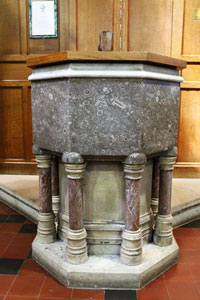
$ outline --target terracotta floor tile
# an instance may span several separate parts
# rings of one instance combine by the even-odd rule
[[[191,228],[192,232],[193,232],[194,236],[199,237],[200,237],[200,228]]]
[[[186,237],[177,237],[176,240],[180,248],[185,249],[196,249],[200,250],[200,238],[194,237],[190,237],[184,236]]]
[[[64,297],[66,299],[70,299],[71,293],[72,293],[72,289],[68,288],[64,286],[55,279],[49,275],[45,278],[45,281],[41,292],[39,296],[40,296],[40,298],[50,297],[51,298],[56,297],[60,298]]]
[[[178,237],[184,237],[185,239],[186,235],[188,237],[195,237],[197,235],[193,229],[189,228],[183,228],[179,227],[181,228],[177,228],[173,230],[173,233],[176,239]]]
[[[144,288],[138,291],[137,292],[138,300],[169,300],[167,291],[165,283],[163,279],[158,279],[149,284]]]
[[[32,244],[33,241],[36,235],[37,234],[27,234],[17,233],[15,237],[14,238],[11,243],[14,244]]]
[[[183,263],[178,263],[178,264],[174,266],[164,273],[164,278],[167,280],[191,280],[193,279],[188,265]]]
[[[11,213],[8,211],[4,208],[0,208],[0,214],[10,215],[9,214]]]
[[[24,244],[20,245],[10,244],[3,254],[2,257],[7,258],[19,258],[23,259],[26,258],[31,248],[31,245],[27,244],[29,245],[22,245]]]
[[[3,223],[3,225],[4,226],[0,227],[0,232],[13,233],[17,233],[20,229],[22,226],[22,224],[10,223]]]
[[[14,275],[0,275],[0,295],[6,295],[10,287],[16,276]]]
[[[78,289],[74,289],[72,293],[72,295],[71,299],[88,299],[92,298],[94,300],[99,300],[104,299],[104,290],[94,290]]]
[[[193,280],[200,280],[200,260],[199,263],[194,263],[188,264],[191,271]]]
[[[63,300],[72,299],[70,298],[58,298],[52,297],[54,298],[50,297],[41,298],[40,297],[36,299],[41,300]],[[79,298],[79,300],[80,300],[80,299]],[[88,298],[88,300],[89,300],[89,299]]]
[[[28,296],[23,297],[23,295],[21,296],[5,296],[7,297],[3,300],[36,300],[39,298],[35,297],[26,297]]]
[[[182,280],[180,281],[166,281],[167,290],[169,294],[169,299],[172,300],[200,300],[200,294],[194,282],[192,281],[188,281]]]
[[[5,244],[6,245],[1,245],[0,243],[0,256],[1,258],[4,252],[8,246]]]
[[[10,233],[0,232],[0,244],[4,244],[8,245],[14,238],[16,235],[16,233]]]
[[[8,295],[13,296],[21,296],[28,297],[26,296],[32,297],[36,296],[35,297],[39,294],[43,281],[40,276],[39,278],[35,277],[27,276],[17,276],[17,278],[14,283],[9,292]]]
[[[179,249],[179,263],[200,263],[200,251],[196,249]]]
[[[41,277],[45,276],[46,272],[42,267],[33,260],[31,259],[27,259],[22,266],[19,273],[20,276],[32,276]]]

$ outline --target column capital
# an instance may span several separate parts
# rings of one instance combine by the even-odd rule
[[[174,157],[166,156],[164,157],[165,156],[159,158],[160,166],[160,170],[172,170],[174,169],[174,165],[176,161],[176,156]]]
[[[36,155],[36,160],[38,164],[38,168],[50,168],[51,166],[51,155]]]
[[[124,168],[125,178],[128,179],[134,180],[138,180],[142,178],[142,175],[145,165],[130,165],[124,164]]]
[[[86,168],[86,163],[82,164],[64,164],[66,173],[67,173],[67,177],[70,179],[82,179],[84,175],[84,172]]]

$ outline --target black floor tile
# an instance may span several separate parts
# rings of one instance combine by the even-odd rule
[[[105,300],[137,300],[137,296],[136,291],[132,290],[105,290]]]
[[[0,214],[0,223],[7,221],[5,220],[10,216],[6,215]]]
[[[37,233],[37,225],[35,224],[23,224],[20,230],[19,229],[19,233]]]
[[[9,215],[7,219],[6,218],[6,223],[24,223],[26,221],[26,217],[25,217],[22,215]]]
[[[15,275],[17,274],[22,265],[24,261],[23,259],[19,259],[5,258],[0,258],[0,274]]]
[[[27,257],[25,258],[30,259],[32,258],[32,249],[31,249]]]
[[[188,224],[190,228],[200,228],[200,219],[198,220],[196,220]]]
[[[190,228],[189,224],[185,224],[185,225],[180,226],[180,228]]]

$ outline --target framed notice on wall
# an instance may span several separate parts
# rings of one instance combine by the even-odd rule
[[[57,36],[57,0],[29,0],[29,22],[30,34],[30,38],[56,38]]]

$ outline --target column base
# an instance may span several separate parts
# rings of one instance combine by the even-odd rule
[[[87,244],[86,240],[87,234],[85,228],[81,228],[83,229],[77,230],[68,229],[67,238],[67,245],[66,250],[67,262],[73,264],[81,264],[87,261],[88,257],[87,250]]]
[[[142,234],[140,229],[137,231],[129,231],[125,229],[123,233],[122,234],[122,241],[120,257],[122,263],[128,265],[138,265],[141,263],[142,259]]]
[[[164,246],[168,246],[172,244],[173,235],[172,228],[172,224],[173,220],[172,215],[160,215],[158,214],[156,218],[156,228],[155,230],[153,239],[155,244],[162,247]]]
[[[37,234],[36,238],[38,243],[51,243],[55,241],[56,239],[55,221],[55,217],[53,213],[51,212],[49,213],[38,213],[38,221]]]

